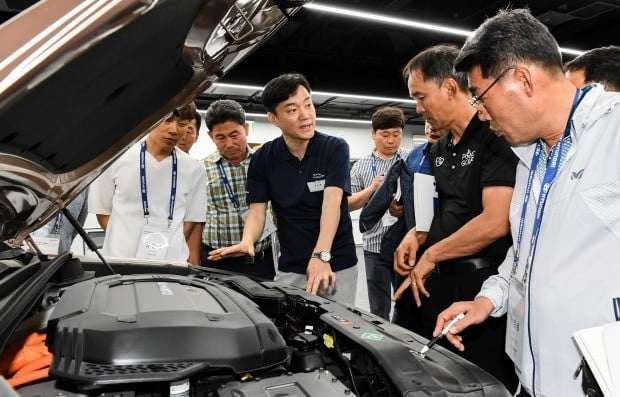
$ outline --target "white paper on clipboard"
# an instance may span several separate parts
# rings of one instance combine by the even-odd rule
[[[416,224],[416,231],[428,232],[430,229],[434,214],[434,203],[438,196],[434,176],[415,172],[413,185],[414,193],[414,209]]]

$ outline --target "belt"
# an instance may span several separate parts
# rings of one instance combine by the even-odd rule
[[[501,257],[476,257],[478,258],[456,259],[440,262],[435,269],[435,273],[472,273],[482,269],[497,267],[502,262],[503,258]]]

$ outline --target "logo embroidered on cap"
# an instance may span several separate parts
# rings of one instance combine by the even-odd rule
[[[435,163],[436,167],[440,167],[443,163],[444,162],[444,158],[442,157],[438,157],[435,159]]]
[[[468,149],[467,153],[463,154],[462,157],[461,166],[465,166],[470,165],[473,161],[475,157],[475,151],[473,151],[470,149]]]

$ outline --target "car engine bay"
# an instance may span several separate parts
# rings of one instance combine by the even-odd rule
[[[423,357],[418,354],[426,339],[366,312],[275,282],[261,282],[245,276],[205,268],[132,262],[110,262],[117,274],[113,275],[94,258],[72,257],[69,253],[52,259],[25,253],[11,261],[24,263],[0,273],[0,303],[21,301],[21,314],[13,313],[14,328],[2,331],[4,348],[0,360],[0,370],[21,396],[234,396],[508,396],[502,384],[487,373],[445,349],[438,347]],[[25,363],[31,374],[10,365],[24,348],[36,349],[34,363]]]

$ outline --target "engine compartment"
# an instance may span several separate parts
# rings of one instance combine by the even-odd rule
[[[94,260],[67,256],[43,265],[50,266],[60,259],[63,263],[38,294],[38,299],[9,338],[5,352],[31,332],[46,336],[45,343],[52,354],[49,376],[17,387],[20,396],[210,396],[398,396],[509,396],[501,383],[482,370],[443,348],[434,349],[423,358],[416,354],[427,340],[371,314],[321,297],[307,294],[301,289],[272,282],[260,282],[244,276],[205,268],[116,262],[111,263],[119,275],[106,275],[106,269]]]
[[[54,356],[49,373],[57,378],[92,385],[120,384],[130,382],[172,381],[207,370],[222,369],[238,374],[265,369],[282,363],[287,359],[286,344],[273,323],[247,298],[219,284],[194,277],[153,275],[123,276],[116,275],[85,281],[66,289],[48,322],[47,343]]]

